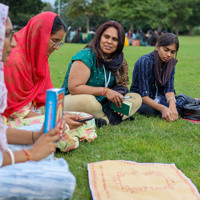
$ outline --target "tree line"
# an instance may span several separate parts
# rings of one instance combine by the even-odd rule
[[[200,27],[200,0],[60,0],[60,5],[61,17],[68,26],[78,27],[82,27],[83,32],[88,31],[92,27],[97,28],[101,24],[109,20],[115,20],[121,23],[126,32],[131,28],[135,33],[138,28],[142,28],[145,32],[149,29],[165,30],[177,34],[187,34],[194,35],[194,28]],[[0,0],[4,3],[10,6],[10,16],[14,24],[24,26],[31,17],[43,11],[53,11],[57,13],[58,9],[58,0],[54,3],[53,8],[50,3],[45,3],[40,0]]]

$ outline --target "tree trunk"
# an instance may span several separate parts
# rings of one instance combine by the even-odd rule
[[[86,15],[87,19],[86,17],[87,23],[86,21],[87,27],[87,31],[88,33],[90,29],[89,24],[89,15]]]
[[[174,29],[175,27],[175,33],[177,37],[179,34],[179,27],[180,26],[176,25],[175,25]]]
[[[161,31],[162,29],[162,24],[160,23],[159,22],[158,31]]]
[[[132,21],[130,24],[130,31],[131,29],[134,33],[134,23]]]
[[[60,0],[58,0],[58,14],[60,17]]]
[[[195,27],[191,26],[189,28],[190,35],[191,37],[194,36],[194,28]]]

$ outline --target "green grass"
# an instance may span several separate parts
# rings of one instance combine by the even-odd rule
[[[126,121],[117,126],[107,126],[97,130],[98,137],[92,143],[84,142],[80,143],[80,148],[67,153],[57,153],[56,156],[65,158],[69,165],[71,172],[75,175],[77,182],[76,189],[72,200],[87,200],[92,199],[88,183],[87,164],[93,162],[105,160],[129,160],[139,162],[174,163],[196,186],[200,192],[200,125],[187,122],[183,120],[179,120],[175,122],[168,123],[158,118],[148,118],[135,113],[135,122]],[[183,36],[179,38],[180,42],[180,46],[177,58],[179,60],[176,67],[175,82],[176,93],[184,93],[194,97],[200,97],[200,37],[189,37]],[[55,87],[61,87],[68,65],[72,56],[84,47],[84,45],[78,44],[65,44],[60,50],[55,52],[49,59],[50,63],[52,81]],[[129,65],[129,72],[130,84],[135,61],[142,55],[153,51],[153,47],[124,47],[124,53]]]

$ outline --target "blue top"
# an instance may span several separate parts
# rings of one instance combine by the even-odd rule
[[[175,92],[174,87],[174,82],[175,66],[174,68],[167,83],[163,86],[156,85],[155,82],[154,69],[155,61],[153,51],[152,53],[141,56],[136,62],[134,67],[132,79],[132,84],[130,90],[132,92],[133,92],[137,93],[141,95],[141,97],[148,96],[154,100],[158,93],[159,94],[164,96],[166,93],[171,92]]]
[[[134,41],[135,37],[135,33],[132,33],[131,36],[131,37]],[[128,31],[126,34],[127,38],[129,34],[128,35]]]

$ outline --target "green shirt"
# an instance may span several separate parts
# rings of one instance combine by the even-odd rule
[[[85,48],[77,53],[75,56],[73,56],[71,61],[68,67],[67,74],[66,72],[65,78],[63,83],[62,88],[65,88],[65,95],[70,94],[69,90],[68,89],[68,80],[70,71],[73,61],[79,60],[80,61],[84,62],[90,70],[91,73],[86,85],[96,87],[105,87],[105,77],[104,72],[103,65],[100,65],[98,68],[96,65],[96,57],[93,50],[89,48]],[[108,86],[108,88],[113,88],[114,86],[114,75],[111,71],[111,75],[110,80]],[[105,96],[96,96],[96,98],[100,103],[104,98],[105,100]],[[110,71],[105,67],[106,75],[107,80],[108,80],[109,74]]]

